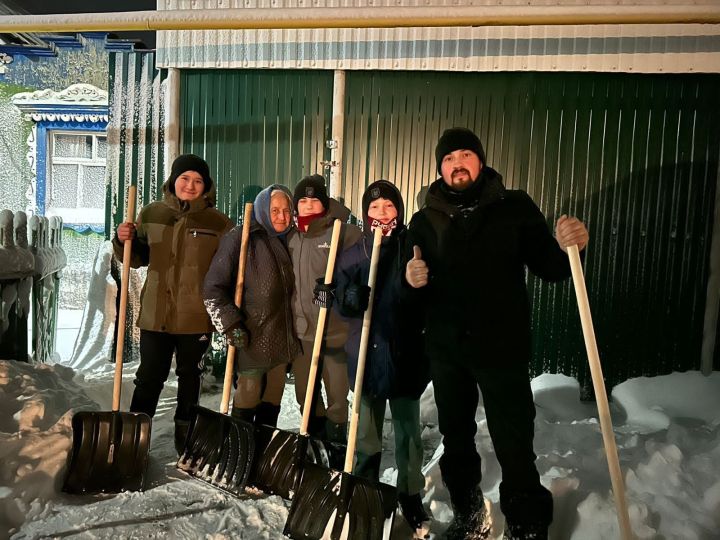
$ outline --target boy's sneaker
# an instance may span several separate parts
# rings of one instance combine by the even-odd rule
[[[414,532],[413,538],[418,539],[427,538],[429,535],[429,526],[431,520],[422,503],[422,498],[420,494],[408,495],[410,494],[399,493],[398,496],[399,503],[404,517]]]

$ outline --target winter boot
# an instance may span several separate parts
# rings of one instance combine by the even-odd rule
[[[347,429],[348,425],[347,422],[337,423],[327,420],[325,427],[325,440],[332,443],[347,444]]]
[[[175,419],[174,441],[175,447],[177,452],[179,456],[182,455],[185,445],[186,440],[190,425],[190,421],[184,420],[179,420]]]
[[[404,493],[398,493],[398,500],[404,517],[410,526],[414,533],[413,538],[418,539],[429,537],[429,530],[430,519],[423,505],[420,493],[412,495]]]
[[[501,509],[506,517],[506,523],[504,539],[511,540],[548,540],[548,527],[552,521],[553,507],[552,494],[545,488],[540,485],[533,489],[527,490],[510,490],[501,483],[500,490]]]
[[[491,537],[492,522],[490,514],[481,491],[478,486],[467,493],[450,494],[454,513],[454,519],[442,537],[445,540],[485,540]]]
[[[507,522],[503,540],[548,540],[548,526],[540,523],[513,523]]]
[[[272,427],[276,427],[280,411],[280,405],[275,405],[269,402],[263,402],[258,405],[254,420],[256,424],[266,425]]]
[[[243,408],[237,407],[233,405],[231,412],[231,416],[233,419],[240,420],[251,423],[253,423],[256,415],[257,407],[249,408]]]

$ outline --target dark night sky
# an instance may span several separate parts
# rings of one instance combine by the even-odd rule
[[[122,0],[118,2],[112,2],[104,0],[1,0],[0,1],[10,7],[14,7],[19,12],[24,12],[32,14],[71,13],[133,11],[156,10],[156,0]],[[116,33],[118,37],[126,39],[139,39],[149,48],[155,48],[155,32],[120,32]]]

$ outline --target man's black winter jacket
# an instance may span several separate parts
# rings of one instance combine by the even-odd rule
[[[430,273],[428,285],[414,291],[423,298],[426,326],[426,341],[431,357],[438,357],[433,351],[472,357],[473,361],[489,368],[516,365],[529,362],[531,350],[530,310],[526,286],[526,268],[543,280],[558,281],[571,276],[568,258],[549,231],[544,216],[526,192],[518,190],[505,190],[499,173],[488,167],[484,167],[476,183],[463,193],[452,192],[440,178],[430,186],[424,207],[415,214],[410,223],[405,251],[407,261],[412,257],[412,245],[419,246]]]

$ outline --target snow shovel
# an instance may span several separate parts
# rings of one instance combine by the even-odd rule
[[[256,431],[257,451],[250,478],[249,484],[269,494],[276,494],[291,499],[299,477],[299,472],[305,462],[320,463],[328,467],[330,445],[308,436],[308,428],[312,409],[313,397],[328,308],[320,307],[303,410],[303,415],[299,433],[289,432],[266,426],[257,426]],[[331,243],[324,281],[327,285],[332,282],[341,229],[341,220],[334,220]]]
[[[326,540],[389,540],[397,504],[397,495],[395,487],[366,479],[351,474],[355,449],[370,328],[375,286],[382,233],[377,227],[374,237],[368,284],[371,290],[367,309],[364,315],[361,336],[348,443],[343,472],[308,463],[304,465],[296,495],[293,500],[283,534],[295,539]]]
[[[194,409],[195,415],[189,427],[183,451],[176,466],[196,478],[236,495],[242,494],[245,488],[255,449],[254,430],[253,424],[239,419],[232,418],[228,413],[233,378],[236,347],[228,345],[222,398],[219,412],[198,406]],[[253,203],[245,203],[242,233],[235,292],[235,305],[240,307],[242,303],[245,267],[247,258]]]
[[[120,304],[118,314],[118,326],[113,391],[112,412],[82,411],[75,414],[72,419],[73,435],[73,445],[69,468],[62,488],[65,492],[77,494],[105,492],[110,493],[142,490],[148,462],[151,427],[151,418],[145,413],[119,412],[120,404],[129,276],[132,246],[132,239],[124,241]],[[135,219],[136,186],[129,186],[126,221],[131,224]]]
[[[594,331],[582,266],[577,245],[568,246],[568,252],[581,322],[598,409],[602,435],[609,468],[622,540],[630,540],[634,538],[630,523],[623,479],[620,467],[604,382]]]

